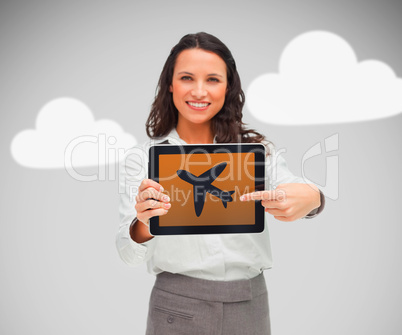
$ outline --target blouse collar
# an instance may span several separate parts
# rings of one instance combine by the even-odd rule
[[[163,142],[167,140],[170,143],[168,144],[179,145],[184,145],[189,144],[186,142],[181,138],[180,137],[176,130],[176,128],[173,128],[169,134],[165,137],[159,140],[158,143],[159,143]],[[213,140],[213,144],[216,144],[216,135],[215,135]]]

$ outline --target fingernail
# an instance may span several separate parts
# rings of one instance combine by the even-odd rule
[[[164,189],[161,185],[160,192],[163,192],[164,190]]]
[[[169,196],[165,195],[166,196],[163,196],[162,200],[164,201],[168,201],[166,202],[170,201]]]
[[[245,197],[243,196],[241,196],[240,199],[240,201],[243,201]]]
[[[164,203],[164,207],[167,209],[168,209],[172,206],[171,205],[170,203],[166,203],[165,205]]]
[[[168,212],[168,210],[165,210],[164,214],[167,214]]]

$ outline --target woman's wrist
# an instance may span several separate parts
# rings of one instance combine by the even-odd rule
[[[312,210],[309,214],[308,214],[303,218],[313,218],[320,214],[323,210],[325,206],[325,197],[321,190],[319,190],[320,201],[320,205],[316,208]]]
[[[129,232],[131,238],[134,242],[138,243],[142,243],[147,241],[153,238],[153,237],[154,236],[149,233],[149,219],[145,224],[142,220],[141,222],[137,217],[135,217],[130,225]]]

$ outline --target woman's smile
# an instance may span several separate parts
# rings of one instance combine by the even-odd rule
[[[203,111],[207,109],[210,104],[211,103],[205,102],[201,102],[187,101],[187,103],[190,107],[191,108],[195,110]]]

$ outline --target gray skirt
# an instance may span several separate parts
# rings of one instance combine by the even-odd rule
[[[229,281],[230,282],[204,280],[181,275],[164,272],[157,276],[151,295],[148,315],[146,335],[254,335],[270,335],[270,325],[268,299],[266,284],[263,273],[251,280]]]

